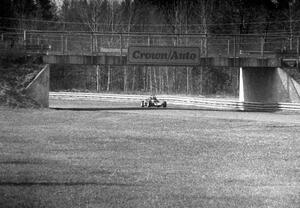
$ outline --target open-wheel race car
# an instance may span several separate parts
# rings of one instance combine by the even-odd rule
[[[150,96],[148,99],[141,101],[141,107],[165,107],[163,108],[167,107],[167,102],[165,101],[160,101],[155,97],[157,96]]]

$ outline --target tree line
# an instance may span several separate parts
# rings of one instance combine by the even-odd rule
[[[195,0],[191,1],[187,0],[81,0],[64,0],[60,1],[50,0],[1,0],[0,5],[1,28],[3,29],[17,26],[21,21],[17,23],[6,18],[46,20],[62,23],[59,29],[66,29],[81,30],[97,32],[149,32],[182,33],[231,34],[242,34],[257,33],[264,34],[283,33],[293,35],[298,34],[300,13],[300,0],[294,0]],[[62,2],[59,6],[54,2]],[[39,25],[45,25],[44,22]]]

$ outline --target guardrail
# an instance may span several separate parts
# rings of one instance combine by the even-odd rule
[[[300,111],[300,103],[270,103],[240,102],[236,100],[222,99],[216,98],[194,97],[183,96],[167,95],[159,95],[159,99],[166,100],[169,104],[187,106],[192,106],[206,109],[227,110],[250,111],[276,111],[281,110],[296,111]],[[100,101],[123,102],[134,102],[139,106],[140,101],[144,100],[148,95],[133,95],[94,93],[67,92],[50,92],[49,95],[50,99],[73,100],[81,100]]]

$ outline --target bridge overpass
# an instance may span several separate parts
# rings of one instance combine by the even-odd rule
[[[10,39],[9,34],[2,34],[2,43],[7,43],[7,41],[14,41],[19,44],[6,44],[7,49],[12,45],[22,46],[18,49],[30,54],[42,54],[44,63],[51,64],[107,65],[123,66],[128,65],[159,66],[157,65],[170,66],[213,67],[236,67],[240,68],[240,73],[239,98],[240,102],[254,102],[267,103],[290,102],[300,102],[300,85],[281,69],[283,67],[298,67],[299,59],[299,38],[295,37],[294,42],[285,37],[272,36],[266,37],[255,35],[238,35],[240,36],[226,35],[186,34],[166,34],[144,33],[129,34],[121,33],[86,33],[78,32],[74,33],[54,32],[39,32],[26,31],[17,35],[11,35],[13,39]],[[168,55],[175,52],[184,54],[193,54],[191,62],[184,60],[172,62]],[[131,49],[135,47],[140,47],[139,50],[144,50],[143,55],[135,56]],[[156,51],[161,51],[153,56],[164,57],[165,61],[158,59],[152,60],[145,60],[149,57]],[[145,58],[141,61],[132,59],[137,58]]]
[[[74,32],[40,31],[24,31],[20,33],[1,33],[0,50],[17,49],[26,53],[48,53],[43,58],[45,63],[53,64],[57,63],[66,64],[128,65],[128,48],[132,46],[146,46],[151,47],[155,46],[166,47],[199,47],[199,58],[196,65],[201,66],[224,67],[270,67],[297,66],[299,62],[299,36],[290,41],[290,37],[269,35],[270,36],[252,35],[218,35],[196,34],[170,34],[148,33],[95,33],[75,31]]]
[[[213,57],[200,57],[197,65],[192,66],[211,67],[262,67],[273,68],[287,66],[297,66],[299,61],[299,60],[295,58],[283,59],[279,58],[263,57],[228,57],[217,56]],[[75,54],[48,54],[43,56],[44,63],[51,64],[68,64],[91,65],[112,65],[117,66],[132,65],[136,65],[128,62],[127,52],[126,52],[121,55],[116,53],[116,54],[109,53],[105,54],[95,54],[91,55]],[[146,66],[157,66],[157,64],[143,64]],[[189,66],[187,65],[179,65],[182,66]],[[165,64],[159,66],[165,66]]]

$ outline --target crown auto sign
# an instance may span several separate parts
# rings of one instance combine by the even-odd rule
[[[128,64],[153,65],[181,65],[185,66],[192,65],[198,65],[200,56],[200,49],[197,47],[173,47],[153,46],[130,46],[128,50]]]

